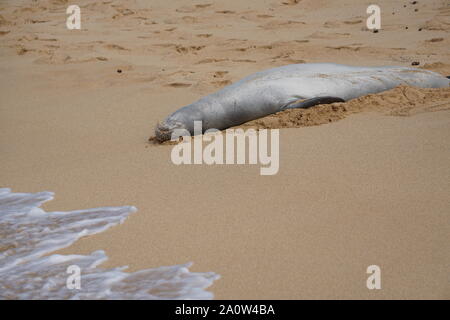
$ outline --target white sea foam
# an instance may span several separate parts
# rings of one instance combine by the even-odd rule
[[[136,208],[128,206],[120,207],[104,207],[93,209],[64,212],[46,212],[38,207],[43,203],[54,198],[52,192],[27,193],[12,193],[10,189],[0,188],[0,299],[212,299],[212,294],[206,290],[219,276],[213,273],[195,273],[188,270],[191,264],[178,265],[144,270],[132,273],[125,272],[126,267],[107,269],[98,266],[108,258],[103,251],[96,251],[88,255],[48,255],[53,251],[69,246],[81,237],[101,232],[124,221],[130,213],[136,212]],[[68,276],[67,269],[71,264],[81,267],[81,289],[68,289],[66,283]]]

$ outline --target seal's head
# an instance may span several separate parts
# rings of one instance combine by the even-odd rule
[[[155,130],[155,137],[158,142],[163,142],[172,139],[172,135],[175,133],[176,136],[181,136],[190,135],[194,134],[194,125],[195,121],[200,121],[204,124],[204,118],[203,114],[205,109],[205,104],[199,101],[192,104],[184,107],[178,110],[166,118],[165,120],[158,124]],[[180,132],[174,132],[178,130]]]
[[[162,122],[159,122],[156,127],[155,132],[155,137],[158,142],[162,142],[166,141],[171,140],[173,132],[178,129],[182,130],[182,129],[186,130],[186,128],[183,123],[171,119],[167,119]]]

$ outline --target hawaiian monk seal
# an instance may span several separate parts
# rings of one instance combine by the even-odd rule
[[[166,118],[163,122],[158,124],[155,133],[156,139],[161,142],[171,139],[172,132],[176,129],[187,129],[192,135],[194,131],[194,121],[202,121],[202,127],[204,131],[211,128],[222,130],[234,126],[290,108],[306,108],[319,104],[338,102],[342,102],[368,94],[381,92],[395,87],[402,84],[426,88],[433,88],[448,87],[450,80],[439,74],[430,71],[413,68],[391,66],[377,67],[359,67],[327,63],[313,63],[309,64],[296,64],[279,67],[256,73],[249,76],[178,110]]]

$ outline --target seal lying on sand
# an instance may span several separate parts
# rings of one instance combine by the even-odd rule
[[[155,133],[156,139],[161,142],[171,139],[172,132],[176,129],[187,129],[192,135],[194,131],[194,121],[202,121],[203,130],[214,128],[221,130],[281,111],[292,108],[306,108],[319,104],[342,102],[372,93],[376,93],[391,89],[401,84],[426,88],[437,88],[449,86],[450,80],[445,77],[430,71],[413,68],[389,66],[381,67],[361,67],[324,63],[312,64],[294,64],[271,69],[253,74],[243,79],[178,110],[166,118],[163,122],[158,124]]]

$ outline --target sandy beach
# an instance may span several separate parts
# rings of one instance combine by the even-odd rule
[[[222,276],[208,289],[219,299],[449,299],[450,169],[450,88],[424,89],[403,86],[343,103],[285,112],[244,124],[242,128],[280,128],[280,163],[277,175],[261,177],[258,165],[174,165],[169,157],[173,146],[150,143],[156,123],[177,109],[259,70],[295,63],[328,62],[365,66],[390,65],[409,66],[418,61],[418,67],[450,76],[450,9],[448,1],[376,1],[382,11],[382,27],[377,34],[366,29],[366,9],[371,1],[280,0],[260,1],[165,1],[123,0],[99,1],[77,0],[81,10],[81,30],[66,29],[68,0],[1,1],[0,6],[0,68],[1,74],[0,117],[1,186],[19,192],[55,191],[56,197],[43,208],[53,211],[131,205],[139,209],[125,223],[100,234],[86,237],[58,253],[67,254],[88,254],[101,248],[109,255],[105,267],[130,266],[130,271],[193,262],[192,271],[212,271]],[[382,271],[382,290],[367,290],[367,266],[378,265]]]

